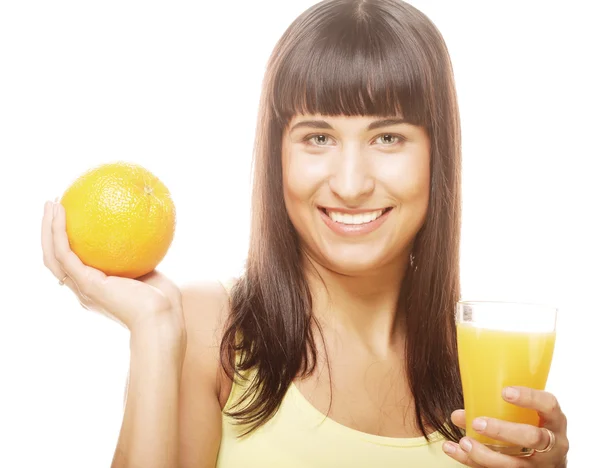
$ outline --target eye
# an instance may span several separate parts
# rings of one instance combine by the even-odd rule
[[[330,142],[331,138],[327,135],[323,134],[318,134],[314,135],[309,135],[303,140],[315,146],[327,146]]]
[[[390,146],[399,143],[403,142],[406,140],[403,136],[394,134],[383,134],[379,136],[374,139],[376,144],[381,144],[386,146]]]

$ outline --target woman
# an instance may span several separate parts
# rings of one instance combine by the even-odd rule
[[[452,311],[459,295],[460,129],[451,65],[443,39],[432,23],[415,8],[396,0],[328,0],[310,8],[294,21],[277,45],[267,67],[258,122],[251,241],[245,273],[231,288],[218,285],[189,285],[180,290],[157,271],[138,280],[109,277],[84,265],[69,249],[62,206],[46,204],[42,236],[46,266],[77,294],[83,305],[111,315],[131,330],[131,365],[126,407],[113,467],[384,467],[390,466],[566,467],[566,419],[551,393],[522,388],[514,395],[504,394],[511,403],[537,409],[547,429],[482,418],[479,432],[538,450],[531,458],[517,458],[497,453],[462,435],[465,426]]]

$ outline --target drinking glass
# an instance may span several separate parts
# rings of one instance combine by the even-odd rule
[[[473,301],[459,301],[456,307],[456,322],[459,365],[465,404],[467,436],[479,441],[495,451],[514,456],[526,456],[534,452],[531,448],[518,446],[484,436],[472,430],[472,421],[477,417],[490,417],[502,420],[538,426],[540,421],[537,411],[520,407],[505,401],[501,396],[503,388],[509,386],[523,386],[544,391],[550,369],[555,345],[557,308],[543,305],[511,302]]]

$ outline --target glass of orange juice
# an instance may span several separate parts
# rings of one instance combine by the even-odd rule
[[[486,417],[539,426],[539,417],[536,411],[519,407],[505,401],[500,394],[505,386],[524,386],[544,391],[550,368],[555,345],[557,309],[550,306],[520,303],[483,301],[475,302],[459,301],[456,308],[457,339],[459,364],[465,404],[467,436],[479,441],[495,451],[514,456],[526,456],[534,452],[530,448],[513,445],[481,435],[472,429],[472,421],[477,417]]]

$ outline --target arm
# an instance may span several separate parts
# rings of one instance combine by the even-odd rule
[[[85,265],[71,249],[66,231],[66,217],[64,208],[59,204],[46,203],[42,223],[42,244],[45,266],[64,284],[72,290],[85,308],[99,312],[113,319],[130,330],[131,341],[129,386],[121,429],[112,464],[112,468],[177,468],[179,444],[179,397],[187,337],[181,292],[166,276],[154,271],[135,280],[116,276],[108,276],[101,271]]]
[[[178,338],[155,333],[140,335],[138,339],[132,339],[130,370],[125,391],[126,396],[125,416],[112,468],[162,467],[169,468],[215,468],[221,437],[221,401],[225,401],[232,383],[223,382],[225,375],[220,371],[219,346],[224,324],[229,310],[227,294],[219,284],[200,285],[194,284],[181,289],[183,311],[186,327],[185,347],[177,346]]]
[[[180,468],[214,468],[216,464],[220,445],[222,425],[221,418],[221,411],[231,388],[231,383],[221,369],[219,351],[224,325],[229,314],[229,301],[227,293],[219,283],[192,284],[182,289],[182,295],[188,339],[186,353],[183,365],[180,395]]]
[[[130,343],[130,374],[124,416],[117,446],[111,468],[177,468],[179,390],[181,377],[181,371],[186,341],[185,332],[175,327],[148,327],[143,330],[132,332]]]

